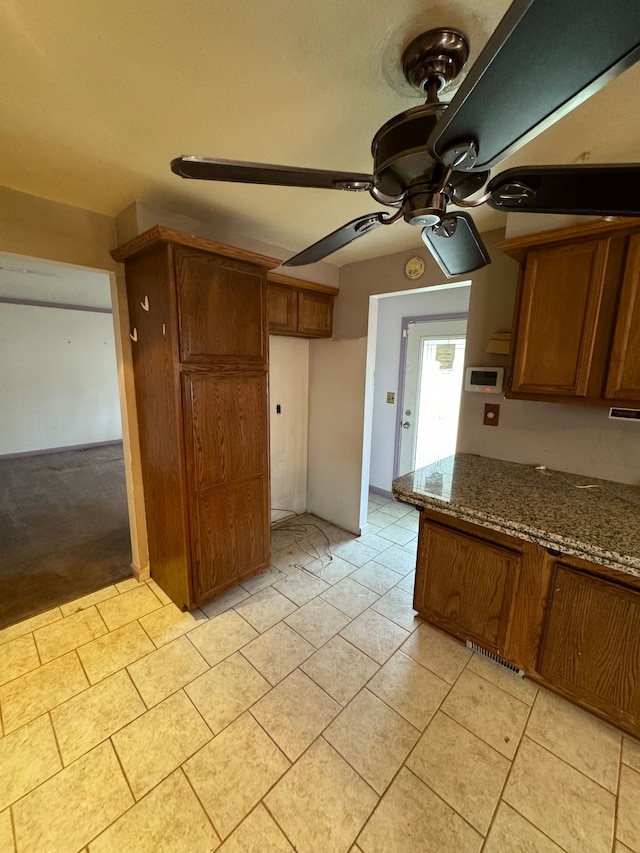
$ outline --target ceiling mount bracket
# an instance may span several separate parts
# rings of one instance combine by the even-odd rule
[[[464,67],[468,58],[469,49],[466,37],[459,31],[447,28],[440,28],[427,31],[416,37],[404,51],[402,59],[403,73],[408,82],[419,91],[432,99],[437,92],[458,76]]]

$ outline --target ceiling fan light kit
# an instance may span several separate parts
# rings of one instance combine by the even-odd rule
[[[504,212],[550,213],[613,216],[640,216],[640,164],[521,167],[507,170],[490,179],[490,169],[569,112],[640,59],[640,3],[636,0],[618,0],[608,6],[597,0],[514,0],[449,104],[438,101],[438,93],[459,76],[468,59],[469,45],[463,33],[450,28],[431,29],[412,40],[402,55],[404,78],[426,98],[426,103],[395,115],[375,133],[372,144],[373,170],[371,174],[338,172],[188,156],[174,158],[170,168],[182,178],[369,192],[375,201],[395,210],[369,214],[353,220],[284,262],[284,266],[301,266],[319,261],[373,230],[400,220],[420,228],[423,241],[447,277],[467,274],[491,262],[471,215],[449,208],[473,208],[485,203]]]

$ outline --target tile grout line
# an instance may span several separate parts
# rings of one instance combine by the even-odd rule
[[[126,672],[126,674],[142,704],[145,709],[142,714],[133,719],[138,719],[150,710],[143,698],[141,694],[135,681],[131,675],[128,669],[129,663],[119,670],[115,671],[117,672],[112,674],[114,675],[120,672]],[[141,660],[143,658],[139,658],[136,660]],[[122,728],[126,727],[127,723]],[[112,733],[111,737],[115,733]],[[134,663],[138,661],[131,662]],[[97,683],[102,683],[101,681]],[[103,681],[105,680],[107,679],[103,679]],[[121,729],[117,730],[120,731]],[[110,677],[112,676],[107,676]],[[172,695],[174,694],[169,694]],[[167,698],[169,697],[164,697]]]
[[[530,741],[560,762],[570,768],[584,778],[595,784],[598,788],[614,798],[617,802],[617,793],[612,791],[608,788],[566,760],[555,753],[550,749],[530,735],[525,730],[523,733],[523,738],[527,737]]]
[[[14,847],[16,853],[19,853],[18,847],[16,830],[15,825],[15,817],[13,813],[13,804],[8,807],[10,823],[11,828]]]
[[[136,799],[116,748],[112,741],[110,736],[103,741],[109,740],[122,774],[132,797],[133,802],[117,817],[104,827],[84,845],[83,849],[88,848],[95,840],[118,822],[123,817],[131,811],[149,794],[154,790],[168,778],[168,776],[164,777],[138,800]]]
[[[260,800],[288,840],[290,840],[284,829],[270,809],[264,800],[273,789],[287,774],[311,749],[321,738],[329,748],[338,755],[357,776],[359,780],[369,788],[380,801],[380,798],[378,794],[366,780],[361,775],[324,736],[324,732],[333,721],[332,719],[293,762],[290,760],[276,743],[276,746],[283,754],[289,763],[289,766],[282,775],[269,789]],[[268,737],[273,741],[271,737],[258,720],[251,714],[253,718],[263,730]],[[334,719],[345,709],[342,707]],[[295,851],[296,849],[295,844],[291,843]],[[356,843],[355,837],[351,845]]]
[[[616,799],[615,804],[613,828],[613,836],[611,850],[615,852],[619,815],[620,791],[622,772],[624,744],[624,738],[621,738],[620,749],[620,755],[618,765],[618,776],[615,795]]]
[[[89,689],[93,686],[91,683],[90,679],[80,656],[77,650],[78,646],[77,648],[73,650],[79,663],[80,667],[85,678],[87,682],[88,686],[81,691],[78,692],[80,693],[84,692]],[[58,707],[65,703],[59,703],[59,705],[53,707]],[[77,693],[73,696],[80,694]],[[52,707],[49,711],[53,710]],[[69,699],[74,697],[68,697]],[[106,636],[105,634],[101,636]],[[98,639],[97,637],[93,639]]]
[[[36,652],[39,663],[39,667],[43,665],[43,663],[39,648],[35,638],[35,631],[34,631],[29,634],[32,638]]]
[[[53,734],[56,747],[60,761],[61,769],[59,772],[65,768],[65,763],[62,755],[58,738],[53,721],[50,710],[46,712],[46,716],[48,717],[51,728]],[[56,774],[52,774],[55,776]]]
[[[215,835],[220,841],[222,844],[222,839],[213,822],[213,821],[190,779],[184,767],[184,763],[183,761],[174,772],[180,772],[185,779],[189,787],[204,813],[208,821],[212,828]],[[163,784],[161,782],[157,784]],[[206,742],[210,743],[211,741]]]
[[[254,805],[233,827],[223,838],[216,828],[216,831],[224,843],[243,822],[256,808],[281,780],[294,765],[296,762],[291,761],[281,748],[268,733],[257,718],[251,713],[250,708],[248,708],[221,730],[220,734],[245,714],[249,714],[250,717],[263,732],[268,739],[284,758],[288,765],[284,771],[260,798]],[[253,703],[252,707],[257,703]],[[280,825],[276,824],[281,828]]]
[[[351,768],[374,792],[380,801],[381,800],[413,751],[418,742],[422,736],[423,732],[407,721],[410,726],[418,732],[418,736],[415,742],[403,760],[380,795],[373,787],[351,763],[348,758],[341,753],[332,743],[325,738],[329,744]],[[324,728],[320,736],[324,736],[326,730],[347,708],[351,703],[367,689],[368,681],[356,694],[347,705],[343,707],[333,720]],[[390,709],[404,720],[404,719],[394,708]],[[376,695],[369,691],[374,697],[380,699]]]
[[[536,694],[534,701],[529,708],[523,728],[519,737],[517,746],[512,759],[510,761],[510,765],[493,810],[492,815],[482,846],[483,851],[492,828],[501,802],[505,802],[509,807],[513,808],[510,804],[503,800],[503,796],[511,776],[514,765],[522,744],[527,726],[532,713],[534,705],[538,695]],[[542,832],[541,828],[537,827],[535,828]],[[522,814],[523,819],[527,820]],[[549,838],[545,833],[542,834]],[[529,821],[531,825],[536,826]]]
[[[261,804],[283,835],[294,851],[297,849],[293,841],[289,836],[285,830],[278,821],[275,815],[271,811],[265,801],[264,802],[264,797],[260,800],[259,805]]]

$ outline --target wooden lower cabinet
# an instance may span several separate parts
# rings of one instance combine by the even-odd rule
[[[470,640],[523,670],[525,674],[635,735],[640,737],[640,579],[578,558],[562,556],[538,545],[425,509],[421,514],[414,600],[414,608],[430,622],[463,640]]]
[[[520,553],[517,549],[507,548],[488,536],[472,536],[444,525],[424,521],[421,532],[421,547],[426,557],[424,566],[416,576],[414,607],[431,621],[461,638],[470,639],[497,654],[504,655],[507,630],[519,573]]]
[[[553,577],[538,673],[550,684],[565,694],[576,698],[623,726],[637,731],[640,721],[640,592],[586,574],[561,561],[557,561]]]

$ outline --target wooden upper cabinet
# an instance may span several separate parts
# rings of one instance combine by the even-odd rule
[[[329,294],[305,291],[298,291],[298,332],[302,335],[313,337],[331,337],[333,322],[333,296]]]
[[[292,287],[279,285],[270,282],[268,286],[268,321],[270,334],[297,335],[298,304],[298,292]]]
[[[333,301],[339,290],[335,288],[288,277],[269,272],[268,299],[268,321],[270,334],[303,337],[331,337],[333,324]]]
[[[640,401],[640,235],[635,235],[630,240],[625,271],[607,376],[605,396],[610,401]]]
[[[512,391],[539,394],[556,394],[564,396],[586,396],[604,283],[608,241],[594,241],[586,243],[538,250],[528,253],[523,279],[513,371]]]
[[[550,401],[574,400],[594,404],[632,405],[640,399],[640,233],[638,220],[620,219],[613,222],[596,221],[571,228],[539,233],[504,241],[500,247],[521,263],[513,327],[513,346],[506,397]]]
[[[266,361],[266,337],[264,333],[266,305],[261,295],[263,274],[255,265],[176,245],[175,256],[180,333],[181,359],[184,363]]]

